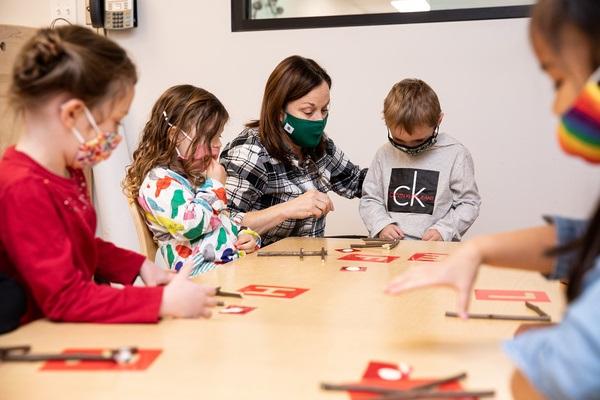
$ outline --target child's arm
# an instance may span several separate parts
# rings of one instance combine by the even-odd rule
[[[92,277],[95,271],[86,269],[86,266],[76,263],[84,261],[73,259],[73,245],[65,229],[64,222],[51,202],[40,200],[48,198],[48,193],[38,187],[21,185],[11,189],[9,193],[4,193],[3,204],[18,204],[18,206],[0,209],[0,218],[3,222],[3,228],[0,232],[0,238],[14,267],[23,280],[24,284],[45,316],[52,320],[80,322],[154,322],[158,321],[163,291],[163,287],[136,287],[130,286],[120,289],[94,283]],[[79,254],[94,250],[90,248],[75,252]],[[91,242],[90,246],[95,246],[95,242]]]
[[[600,391],[600,325],[598,321],[600,317],[600,281],[596,280],[571,304],[561,323],[549,328],[541,329],[523,334],[504,344],[504,349],[536,390],[549,398],[572,399],[590,399],[597,398]]]
[[[444,217],[437,221],[430,229],[434,229],[438,231],[444,241],[450,241],[454,239],[460,239],[478,217],[481,200],[475,180],[473,160],[466,148],[463,157],[458,157],[452,168],[450,176],[450,188],[453,194],[453,205]]]
[[[137,253],[118,247],[112,243],[105,241],[100,238],[96,238],[95,242],[97,254],[97,266],[96,275],[97,275],[111,282],[125,284],[132,284],[139,273],[141,267],[145,260],[145,257]]]
[[[364,223],[371,237],[375,237],[387,226],[394,223],[393,219],[389,215],[386,208],[386,195],[384,191],[383,176],[381,165],[379,161],[379,153],[378,151],[368,171],[363,185],[362,196],[359,205],[359,212]]]
[[[221,226],[213,222],[213,216],[226,208],[226,197],[225,190],[220,183],[212,179],[207,180],[198,190],[194,190],[187,181],[163,168],[155,168],[149,174],[144,181],[140,190],[140,195],[138,200],[145,212],[145,217],[150,221],[165,228],[173,237],[179,240],[193,240]]]

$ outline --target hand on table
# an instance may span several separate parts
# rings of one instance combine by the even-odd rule
[[[466,242],[458,250],[443,261],[432,265],[420,265],[412,267],[392,280],[386,288],[386,293],[393,295],[401,294],[410,290],[432,286],[445,286],[454,288],[457,292],[458,297],[457,302],[457,312],[461,318],[466,319],[472,290],[481,262],[482,257],[476,246],[470,242]]]
[[[246,233],[241,233],[238,238],[234,245],[236,249],[245,251],[247,253],[251,253],[255,251],[257,246],[257,242],[254,236]]]
[[[210,309],[216,305],[217,301],[215,297],[216,292],[215,288],[197,284],[193,282],[189,279],[193,264],[188,261],[171,280],[164,289],[160,313],[161,316],[169,316],[183,318],[196,318],[201,317],[206,318],[210,318],[212,314]]]
[[[443,241],[443,239],[440,233],[437,229],[431,228],[424,233],[424,234],[422,238],[423,241]]]
[[[385,227],[379,232],[378,237],[381,239],[394,240],[403,239],[405,235],[403,231],[395,224],[390,224]]]

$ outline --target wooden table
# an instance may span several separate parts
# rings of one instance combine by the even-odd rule
[[[459,244],[453,243],[402,242],[393,250],[363,249],[362,254],[394,255],[401,257],[390,264],[340,261],[341,254],[334,249],[349,246],[351,240],[290,238],[269,246],[267,250],[319,250],[323,245],[330,252],[324,263],[317,257],[305,257],[304,261],[291,257],[259,257],[252,255],[208,273],[197,280],[235,290],[253,284],[308,288],[307,292],[293,299],[247,296],[243,300],[225,299],[228,304],[240,304],[258,308],[245,315],[215,314],[211,320],[167,320],[155,325],[109,325],[53,323],[43,320],[32,323],[12,333],[0,336],[0,346],[31,344],[35,352],[58,352],[66,348],[111,348],[127,345],[164,350],[148,371],[92,372],[59,372],[39,371],[40,364],[0,364],[0,399],[211,399],[348,399],[347,393],[322,392],[319,388],[319,382],[358,382],[369,361],[406,362],[414,368],[413,377],[442,377],[462,371],[469,373],[464,385],[467,389],[496,389],[496,399],[510,399],[509,379],[513,366],[500,347],[502,341],[511,338],[520,322],[471,320],[467,322],[443,316],[446,310],[455,311],[456,297],[450,289],[428,289],[396,297],[384,296],[383,289],[394,276],[416,262],[406,261],[415,252],[452,252]],[[558,283],[548,282],[537,274],[510,270],[483,268],[475,288],[543,290],[550,296],[552,302],[539,304],[555,321],[559,320],[563,308],[562,289]],[[470,311],[521,314],[529,314],[521,302],[473,301]],[[367,267],[366,272],[340,272],[344,265],[359,265]]]

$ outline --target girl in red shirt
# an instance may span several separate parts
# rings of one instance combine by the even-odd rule
[[[125,51],[114,42],[80,26],[66,26],[55,29],[41,29],[24,46],[14,66],[10,94],[14,105],[24,118],[25,130],[15,146],[7,149],[0,163],[0,273],[15,279],[25,290],[27,297],[27,309],[21,323],[43,316],[55,321],[115,323],[156,322],[162,316],[189,317],[210,317],[210,308],[215,305],[214,289],[192,283],[188,278],[191,265],[184,266],[178,274],[162,269],[140,255],[117,247],[96,237],[96,216],[89,198],[82,168],[90,167],[107,158],[120,141],[119,126],[129,109],[137,79],[135,67]],[[95,283],[99,280],[124,284],[122,289]],[[131,285],[139,274],[146,287]]]

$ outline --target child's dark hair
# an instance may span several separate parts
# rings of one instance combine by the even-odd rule
[[[133,162],[127,169],[127,173],[122,185],[127,198],[134,200],[138,198],[140,186],[148,173],[155,167],[163,166],[175,171],[186,177],[195,186],[200,186],[204,181],[203,173],[208,166],[211,156],[207,155],[204,160],[195,160],[191,157],[185,161],[177,157],[176,147],[182,131],[189,133],[195,130],[196,134],[189,147],[189,154],[195,154],[198,146],[204,146],[210,154],[210,143],[220,134],[229,118],[228,113],[222,103],[211,93],[203,89],[190,85],[178,85],[170,88],[162,94],[153,107],[150,117],[145,126],[138,146],[133,155]]]
[[[44,28],[37,31],[21,50],[15,62],[12,73],[12,80],[9,92],[11,102],[18,112],[26,108],[34,108],[45,101],[50,96],[61,93],[67,93],[85,102],[88,107],[93,107],[107,97],[117,95],[128,86],[136,83],[137,75],[135,67],[125,50],[113,41],[86,28],[74,24],[53,29]]]
[[[531,31],[540,34],[559,54],[562,48],[562,35],[567,27],[575,29],[587,42],[589,49],[590,70],[595,71],[600,65],[600,0],[539,0],[533,11],[531,26]],[[551,250],[549,254],[557,254],[569,251],[578,251],[569,275],[569,285],[567,291],[567,297],[570,302],[576,299],[581,294],[583,279],[587,271],[593,268],[600,253],[600,202],[590,222],[586,233],[579,239],[560,248]]]

